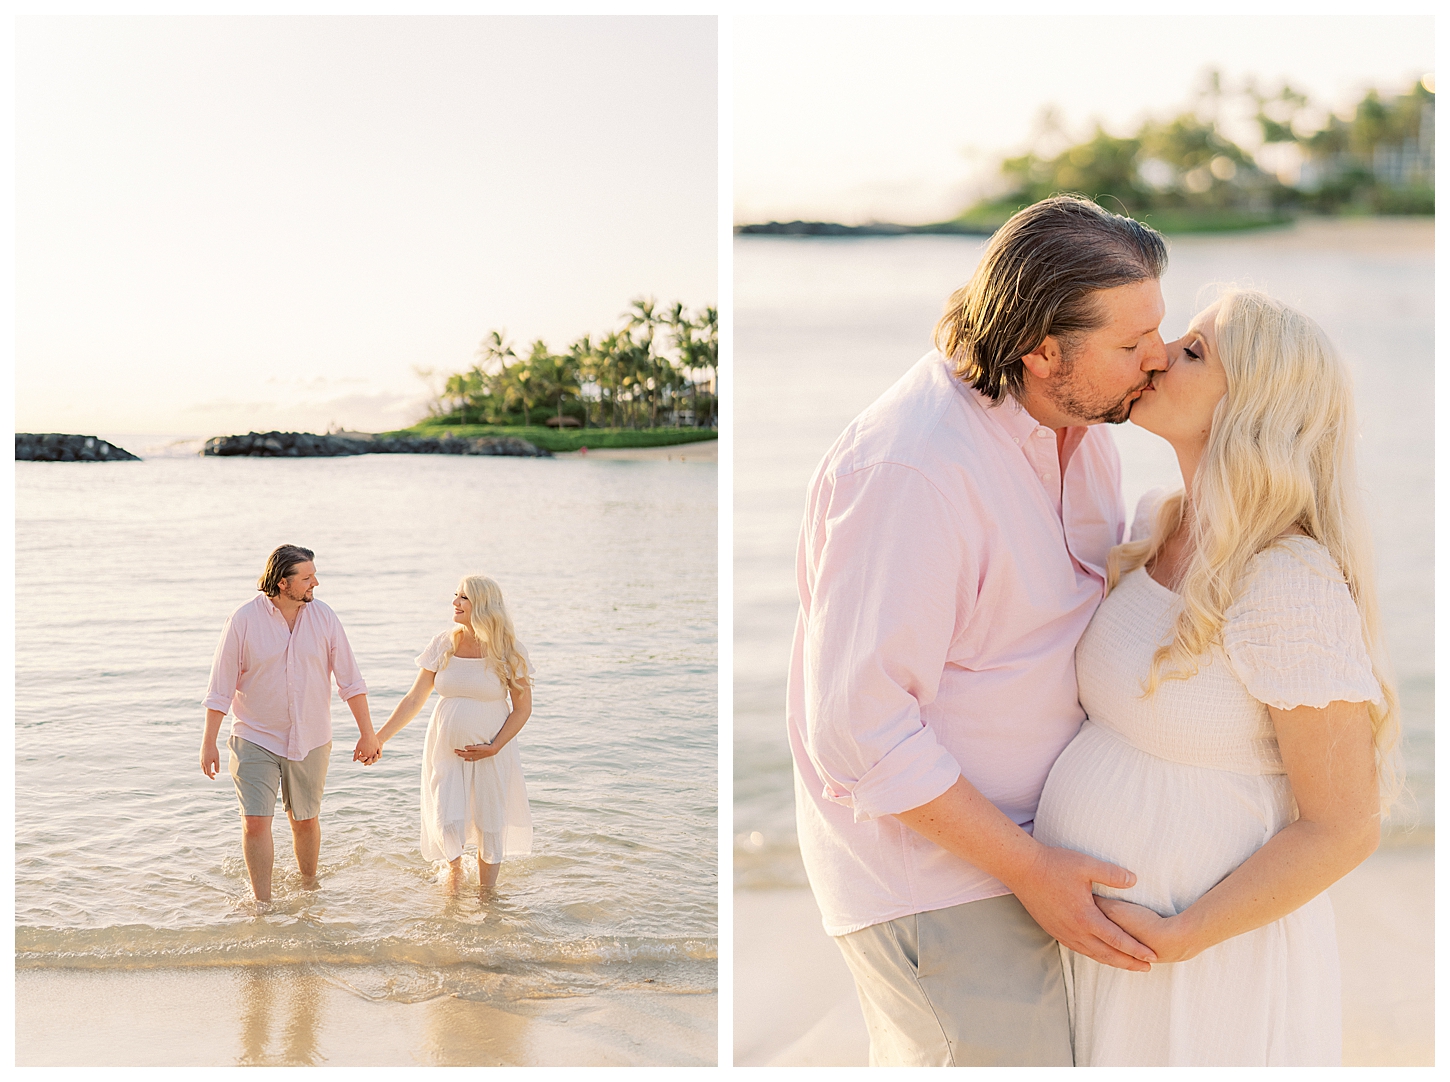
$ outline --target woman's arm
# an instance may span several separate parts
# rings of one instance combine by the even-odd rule
[[[1291,710],[1269,709],[1299,815],[1229,875],[1180,914],[1165,919],[1147,908],[1118,900],[1096,899],[1106,916],[1155,950],[1161,962],[1185,960],[1220,942],[1275,921],[1307,903],[1367,858],[1377,847],[1380,833],[1378,784],[1370,721],[1366,703],[1334,702],[1323,708],[1302,706]]]
[[[384,744],[394,735],[414,719],[433,691],[436,673],[421,667],[412,687],[391,713],[387,722],[377,734],[377,738],[380,744]]]
[[[510,687],[510,696],[512,703],[512,709],[501,728],[489,744],[466,745],[463,749],[454,749],[455,753],[466,761],[473,761],[490,757],[497,754],[521,729],[531,714],[532,700],[532,691],[528,685]]]

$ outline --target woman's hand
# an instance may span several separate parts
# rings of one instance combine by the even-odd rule
[[[1159,963],[1184,961],[1195,956],[1204,948],[1196,943],[1186,927],[1182,915],[1166,918],[1146,907],[1118,899],[1111,899],[1094,895],[1094,901],[1105,916],[1124,931],[1153,950]]]
[[[454,749],[454,753],[466,761],[474,761],[491,757],[497,754],[503,746],[487,743],[482,744],[468,745],[461,749]]]

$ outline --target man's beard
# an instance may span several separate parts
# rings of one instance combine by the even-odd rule
[[[1147,386],[1147,380],[1139,387],[1134,388],[1121,398],[1108,402],[1090,399],[1084,389],[1079,387],[1075,378],[1075,356],[1064,353],[1060,378],[1045,388],[1048,399],[1062,412],[1078,419],[1077,424],[1094,424],[1099,423],[1120,424],[1128,420],[1135,399],[1129,397]]]

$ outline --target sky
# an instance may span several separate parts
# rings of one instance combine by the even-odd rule
[[[698,308],[717,303],[717,37],[711,17],[91,16],[22,18],[16,31],[16,430],[206,436],[257,429],[388,429],[419,419],[430,391],[416,367],[443,375],[468,368],[484,335],[500,327],[521,347],[540,337],[558,350],[580,335],[610,330],[637,295]]]
[[[1344,109],[1373,87],[1400,92],[1434,68],[1434,30],[1430,16],[1361,10],[1349,17],[1274,14],[1280,6],[1265,2],[1248,14],[1226,6],[1194,7],[1184,16],[1120,7],[1113,16],[1066,14],[1054,5],[1033,5],[1018,16],[901,15],[869,17],[739,16],[732,25],[735,220],[933,221],[952,216],[986,190],[1003,155],[1025,151],[1044,107],[1055,107],[1070,135],[1087,135],[1096,119],[1116,134],[1129,134],[1145,116],[1170,117],[1190,106],[1206,70],[1217,67],[1228,85],[1252,77],[1267,91],[1289,82],[1325,109]]]

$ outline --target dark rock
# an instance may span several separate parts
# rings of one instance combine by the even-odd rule
[[[361,434],[329,435],[274,432],[214,437],[207,441],[201,453],[210,456],[293,457],[332,457],[365,454],[429,454],[484,455],[519,457],[552,457],[552,453],[518,437],[426,437],[408,436],[386,437]]]
[[[17,433],[15,437],[15,459],[21,461],[140,461],[139,457],[94,436],[47,433],[43,434]]]

